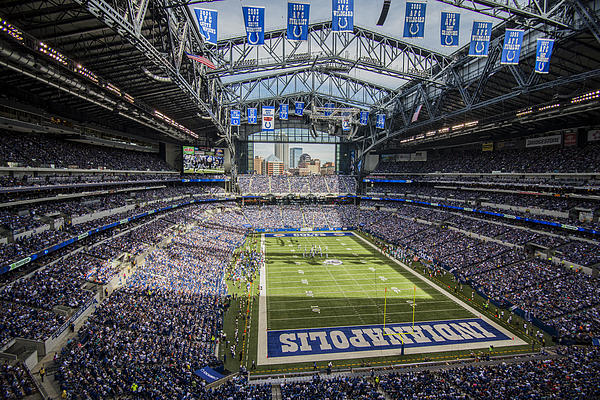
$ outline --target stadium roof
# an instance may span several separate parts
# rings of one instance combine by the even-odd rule
[[[553,2],[482,0],[467,3],[457,0],[446,0],[428,3],[425,39],[401,38],[405,3],[393,0],[386,24],[375,26],[383,1],[355,1],[356,19],[354,33],[333,35],[331,29],[329,1],[312,2],[309,41],[292,46],[284,37],[286,1],[252,2],[266,6],[266,37],[269,44],[257,50],[246,45],[245,41],[240,1],[123,0],[12,0],[3,2],[0,14],[4,24],[25,37],[21,41],[5,32],[0,35],[1,56],[0,73],[4,92],[57,114],[146,137],[206,145],[230,145],[237,139],[246,139],[229,128],[228,110],[271,102],[303,100],[318,106],[332,100],[339,105],[357,107],[388,115],[385,129],[379,130],[370,124],[354,136],[364,151],[376,149],[386,142],[386,148],[411,144],[408,138],[477,120],[480,126],[502,116],[503,121],[533,104],[552,104],[598,88],[599,43],[598,6],[596,2]],[[461,12],[460,45],[468,44],[472,20],[493,21],[494,27],[489,58],[468,58],[464,47],[456,51],[439,46],[439,12],[452,10]],[[517,67],[500,66],[498,56],[504,31],[508,26],[526,29],[522,61]],[[199,33],[193,10],[200,7],[219,10],[219,45],[207,45]],[[535,38],[552,37],[557,39],[549,75],[532,74]],[[593,119],[594,107],[566,112],[561,121]],[[539,118],[520,129],[548,129],[556,126],[556,120]],[[215,71],[185,57],[185,53],[202,55],[217,66]],[[40,50],[41,43],[67,59],[67,66]],[[499,123],[485,132],[502,132],[506,127]]]

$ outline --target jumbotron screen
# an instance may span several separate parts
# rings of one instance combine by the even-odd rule
[[[183,146],[183,173],[224,173],[224,149],[218,148],[201,148],[190,146]]]

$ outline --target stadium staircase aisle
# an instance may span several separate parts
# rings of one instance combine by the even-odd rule
[[[254,193],[252,189],[252,180],[253,182],[254,175],[250,175],[250,179],[248,188],[248,192],[250,193]]]
[[[267,176],[268,180],[268,192],[271,193],[272,193],[271,177],[272,176]]]
[[[271,398],[273,400],[282,400],[282,396],[280,386],[276,385],[272,385],[272,389]]]
[[[285,226],[285,221],[283,213],[283,207],[279,206],[281,221],[281,226]]]
[[[300,209],[302,217],[302,227],[308,227],[312,225],[309,225],[308,220],[305,213],[304,214],[304,210],[302,206],[300,206]]]
[[[288,176],[286,176],[286,178],[288,185],[288,193],[292,193],[291,181],[290,180]]]
[[[327,191],[327,193],[332,193],[331,189],[329,187],[328,183],[328,179],[325,179],[325,177],[323,177],[323,181],[324,180]]]

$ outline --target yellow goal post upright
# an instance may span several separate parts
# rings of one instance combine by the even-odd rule
[[[412,320],[411,332],[386,333],[385,329],[387,312],[387,287],[385,287],[384,292],[384,302],[383,325],[383,336],[399,336],[402,341],[402,344],[404,344],[404,340],[403,335],[408,334],[414,334],[415,309],[416,307],[416,286],[413,286]]]

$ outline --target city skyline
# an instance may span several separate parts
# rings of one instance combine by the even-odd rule
[[[288,148],[297,147],[302,148],[304,153],[309,154],[314,159],[319,159],[323,164],[328,162],[335,163],[335,144],[316,144],[294,143],[290,143]],[[258,156],[265,159],[271,155],[275,155],[275,143],[254,143],[254,157]]]

